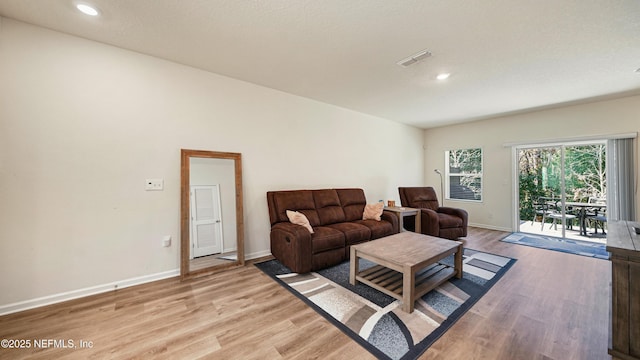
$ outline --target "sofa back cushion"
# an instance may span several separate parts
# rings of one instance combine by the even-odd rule
[[[438,211],[436,210],[439,208],[439,204],[437,196],[435,191],[433,187],[401,187],[399,189],[401,201],[402,206],[406,206],[414,208],[424,208]]]
[[[281,222],[288,222],[289,220],[286,214],[286,210],[298,211],[304,214],[312,227],[320,225],[320,219],[316,210],[313,192],[310,190],[295,190],[291,191],[279,191],[267,192],[267,198],[271,225]]]
[[[334,189],[324,189],[322,190],[313,190],[312,192],[315,204],[315,208],[321,225],[328,225],[345,221],[345,216],[337,191]]]
[[[343,210],[345,215],[345,221],[353,221],[362,220],[363,216],[364,209],[366,204],[366,200],[363,189],[351,188],[346,189],[336,189]]]
[[[366,203],[366,199],[363,190],[358,188],[344,188],[342,189],[299,190],[271,191],[267,192],[267,200],[271,225],[281,222],[288,222],[289,220],[286,214],[287,210],[302,212],[308,219],[312,227],[337,223],[348,221],[355,221],[362,220],[364,210]]]

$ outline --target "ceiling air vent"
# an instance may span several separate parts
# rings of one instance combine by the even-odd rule
[[[399,65],[405,67],[414,64],[427,58],[431,56],[433,54],[427,50],[423,50],[404,59],[396,63]]]

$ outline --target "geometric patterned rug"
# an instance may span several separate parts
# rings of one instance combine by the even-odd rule
[[[606,250],[606,245],[599,243],[546,236],[517,232],[511,234],[500,241],[516,244],[523,245],[578,255],[603,259],[609,259],[609,254]]]
[[[347,261],[329,268],[305,274],[292,273],[289,269],[276,260],[271,260],[254,265],[260,269],[294,294],[348,335],[379,359],[416,359],[432,344],[495,284],[517,260],[470,249],[464,249],[463,260],[463,275],[461,279],[453,278],[425,295],[415,303],[415,310],[410,314],[402,311],[400,301],[361,283],[354,286],[349,284],[349,262]],[[359,266],[361,271],[376,264],[361,258]],[[453,255],[440,262],[453,267]]]

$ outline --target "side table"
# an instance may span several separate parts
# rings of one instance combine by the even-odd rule
[[[415,233],[421,233],[421,222],[420,217],[421,213],[420,209],[407,207],[385,207],[383,210],[388,211],[395,213],[398,218],[400,232],[406,231],[403,226],[404,220],[403,220],[405,216],[410,216],[415,215]]]

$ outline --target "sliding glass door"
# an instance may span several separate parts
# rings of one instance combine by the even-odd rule
[[[575,144],[560,144],[552,146],[523,146],[516,149],[518,176],[518,194],[519,214],[518,231],[565,238],[588,239],[586,213],[589,202],[602,202],[606,197],[606,143],[598,142]]]

